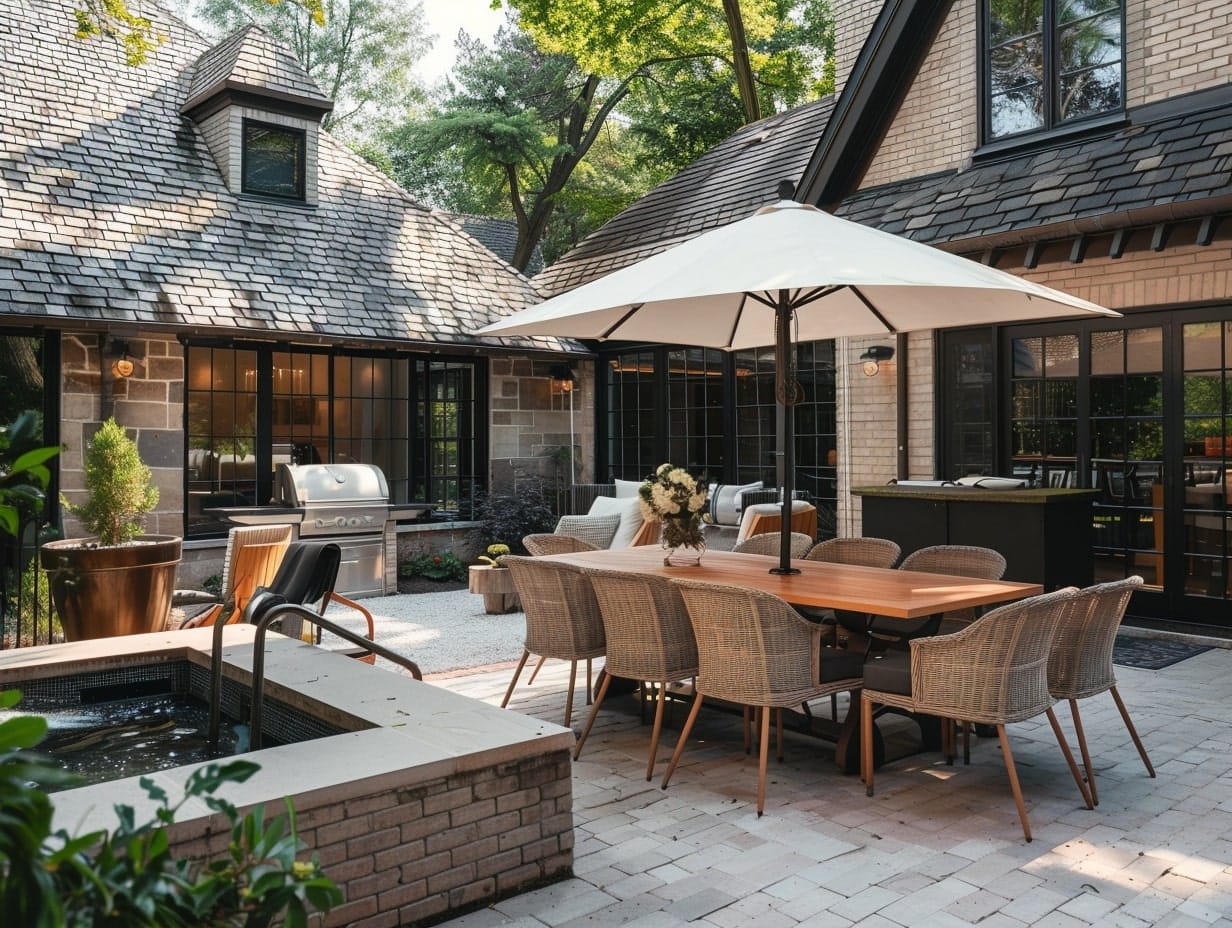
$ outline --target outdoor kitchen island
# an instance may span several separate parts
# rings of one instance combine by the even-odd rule
[[[1093,542],[1092,501],[1100,497],[1095,490],[1048,488],[1003,490],[962,486],[887,486],[854,487],[851,493],[862,498],[862,536],[889,538],[900,545],[903,556],[926,546],[946,544],[975,545],[999,551],[1007,560],[1006,580],[1042,583],[1047,591],[1070,585],[1085,586],[1093,583]]]

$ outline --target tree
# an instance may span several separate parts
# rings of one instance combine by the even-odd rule
[[[300,62],[336,106],[321,124],[333,132],[362,118],[373,119],[379,114],[394,118],[404,116],[409,106],[425,101],[424,89],[411,78],[411,66],[429,47],[421,3],[404,5],[398,0],[326,0],[318,8],[323,18],[307,3],[266,0],[199,0],[199,14],[224,34],[254,22],[292,50]]]
[[[472,40],[462,40],[455,78],[427,121],[401,126],[386,136],[398,181],[427,200],[462,211],[489,211],[499,197],[519,226],[514,265],[522,269],[553,226],[553,215],[580,186],[578,170],[619,111],[633,114],[632,133],[621,128],[610,133],[626,166],[639,168],[647,186],[690,159],[676,151],[668,162],[641,152],[641,138],[658,138],[662,150],[676,134],[672,119],[701,124],[681,132],[691,139],[686,153],[693,157],[737,128],[745,117],[732,75],[732,34],[722,5],[698,0],[668,4],[643,0],[614,4],[592,0],[508,0],[514,16],[491,50]],[[799,102],[819,88],[817,59],[791,44],[801,34],[795,18],[829,9],[824,1],[747,0],[741,14],[759,105],[772,110]],[[708,99],[716,103],[700,109],[686,105],[673,117],[674,104]],[[638,131],[639,114],[656,122],[646,134]],[[574,213],[574,227],[592,229],[589,217]],[[574,243],[564,237],[552,241],[552,252]],[[825,31],[810,23],[808,35]],[[657,92],[657,102],[644,102]]]

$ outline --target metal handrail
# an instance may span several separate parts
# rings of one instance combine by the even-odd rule
[[[408,670],[414,679],[422,681],[422,673],[415,662],[322,616],[309,608],[294,603],[286,603],[271,607],[257,623],[253,646],[250,721],[250,750],[260,749],[264,682],[264,643],[269,624],[287,614],[295,614],[304,620],[327,630],[348,642],[386,659]],[[222,668],[221,641],[225,619],[221,614],[214,624],[214,635],[211,663],[209,741],[216,744],[219,736]]]

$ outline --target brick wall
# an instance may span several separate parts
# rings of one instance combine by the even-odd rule
[[[977,30],[976,3],[955,3],[861,184],[868,187],[944,170],[960,168],[976,147],[978,140]]]
[[[1127,4],[1126,17],[1127,47],[1127,104],[1132,107],[1194,91],[1227,84],[1232,73],[1232,8],[1226,0],[1157,0],[1157,2]]]
[[[67,332],[61,335],[62,371],[61,438],[66,447],[60,458],[61,489],[72,503],[84,502],[83,449],[102,421],[112,415],[135,438],[142,461],[150,467],[160,495],[159,505],[146,519],[147,533],[179,535],[183,534],[183,470],[184,360],[182,347],[175,339],[143,334],[116,336],[127,345],[134,370],[130,378],[117,378],[110,369],[116,358],[109,354],[112,337],[98,332]],[[69,537],[83,533],[75,518],[65,515],[65,530]]]
[[[519,481],[533,476],[568,481],[569,461],[559,449],[568,449],[571,441],[571,421],[576,482],[590,482],[593,471],[594,412],[595,402],[593,370],[591,364],[575,363],[573,369],[578,382],[571,393],[552,393],[549,374],[553,362],[516,358],[496,358],[490,364],[491,418],[489,454],[493,492],[514,492]],[[563,454],[561,460],[551,456],[555,453]]]
[[[836,93],[841,93],[862,47],[883,4],[880,0],[845,0],[833,7],[836,19],[835,36]]]
[[[572,874],[573,836],[571,767],[568,751],[555,753],[467,771],[409,786],[392,786],[384,781],[355,784],[358,791],[341,796],[339,787],[294,799],[299,834],[310,852],[318,853],[324,872],[343,890],[346,902],[330,914],[324,925],[376,928],[431,922]],[[187,822],[170,830],[176,856],[201,857],[223,853],[230,835],[215,822],[213,833],[202,834],[201,822]]]

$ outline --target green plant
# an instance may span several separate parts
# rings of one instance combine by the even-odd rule
[[[539,479],[520,481],[515,495],[501,495],[479,492],[475,504],[475,518],[480,524],[471,534],[471,541],[478,546],[485,546],[495,539],[506,539],[513,552],[526,554],[520,540],[528,534],[550,532],[554,530],[558,517],[549,502],[544,482]]]
[[[502,567],[501,561],[504,556],[511,553],[508,545],[496,543],[488,546],[485,555],[480,555],[478,559],[494,567]]]
[[[405,577],[422,577],[436,581],[459,581],[467,579],[467,566],[449,551],[438,554],[423,554],[415,556],[403,565],[400,573]]]
[[[292,805],[288,799],[286,814],[267,820],[260,805],[242,817],[235,806],[213,794],[225,783],[244,783],[260,768],[247,760],[208,765],[192,772],[182,799],[174,805],[152,779],[142,778],[140,783],[157,806],[152,819],[138,824],[132,806],[114,806],[119,823],[114,831],[101,830],[78,836],[52,829],[54,804],[46,789],[71,785],[77,780],[32,751],[42,740],[48,727],[45,718],[18,715],[0,723],[0,903],[6,922],[31,928],[53,928],[189,926],[264,928],[277,919],[290,928],[306,927],[310,910],[328,911],[343,900],[340,890],[323,874],[315,856],[309,862],[295,859],[300,848]],[[231,838],[226,856],[206,862],[175,860],[166,834],[178,811],[188,802],[201,802],[231,822]],[[0,710],[16,705],[20,694],[11,690],[0,693]]]
[[[32,559],[22,572],[17,584],[19,588],[18,594],[7,598],[3,622],[3,647],[31,646],[38,643],[58,640],[63,633],[60,623],[51,606],[49,575],[39,567],[37,561]],[[46,637],[39,637],[38,624],[41,620],[48,627]]]
[[[42,418],[31,410],[20,414],[10,425],[0,428],[0,529],[12,536],[18,535],[22,514],[31,515],[41,513],[50,476],[47,462],[61,451],[57,446],[42,446]]]
[[[65,503],[67,509],[79,517],[89,533],[98,536],[100,546],[111,546],[130,541],[142,533],[145,515],[157,505],[159,498],[158,489],[153,486],[151,470],[141,460],[136,444],[129,438],[123,428],[112,417],[107,419],[89,442],[85,454],[85,486],[88,501],[80,507]]]

